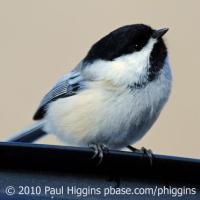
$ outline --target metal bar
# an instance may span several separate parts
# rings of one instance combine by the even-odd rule
[[[145,154],[132,152],[118,151],[114,151],[104,152],[103,162],[97,167],[97,160],[93,159],[92,158],[94,152],[88,148],[83,148],[71,147],[48,145],[43,145],[24,143],[6,143],[0,142],[1,169],[39,170],[61,172],[82,172],[93,173],[97,174],[106,172],[120,175],[121,174],[136,177],[159,177],[167,179],[176,179],[196,181],[200,182],[200,160],[196,159],[184,158],[170,156],[158,155],[153,155],[153,165],[150,164],[148,156]]]

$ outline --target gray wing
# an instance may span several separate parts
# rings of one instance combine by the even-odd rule
[[[39,120],[43,118],[45,115],[48,108],[48,105],[52,102],[60,98],[68,97],[74,95],[84,87],[84,81],[80,73],[79,66],[79,64],[73,71],[61,78],[49,92],[45,95],[40,104],[39,107],[34,115],[33,119],[35,120]]]

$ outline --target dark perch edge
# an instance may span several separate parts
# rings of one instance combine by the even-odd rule
[[[1,162],[0,169],[13,170],[48,171],[53,171],[57,173],[71,172],[92,173],[98,174],[105,173],[111,173],[120,176],[151,178],[158,178],[162,180],[172,180],[185,181],[200,182],[200,160],[196,159],[185,158],[160,155],[154,155],[153,166],[150,165],[148,157],[146,155],[139,153],[119,151],[109,151],[109,153],[105,152],[103,161],[101,165],[96,166],[96,161],[91,159],[93,152],[92,150],[88,148],[68,147],[64,146],[46,145],[11,142],[0,142],[0,152]]]

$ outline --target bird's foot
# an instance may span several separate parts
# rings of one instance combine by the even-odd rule
[[[89,148],[91,148],[94,152],[94,154],[91,159],[96,159],[96,158],[98,159],[97,166],[101,164],[103,160],[104,155],[104,151],[106,152],[110,151],[109,150],[106,145],[102,144],[89,144]]]
[[[151,149],[147,149],[144,147],[140,148],[142,149],[138,149],[134,147],[133,148],[130,144],[129,146],[126,147],[133,152],[143,153],[141,154],[146,155],[147,155],[148,158],[151,166],[153,166],[153,153]]]

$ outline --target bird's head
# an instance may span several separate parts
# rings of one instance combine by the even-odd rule
[[[91,79],[101,79],[110,80],[117,84],[128,84],[128,85],[136,83],[138,84],[146,79],[148,81],[154,80],[156,76],[163,67],[165,60],[167,56],[167,49],[162,37],[168,30],[167,28],[159,29],[152,29],[150,26],[142,24],[134,24],[121,27],[113,31],[95,43],[91,48],[86,56],[83,61],[84,65],[83,66],[86,76]]]

